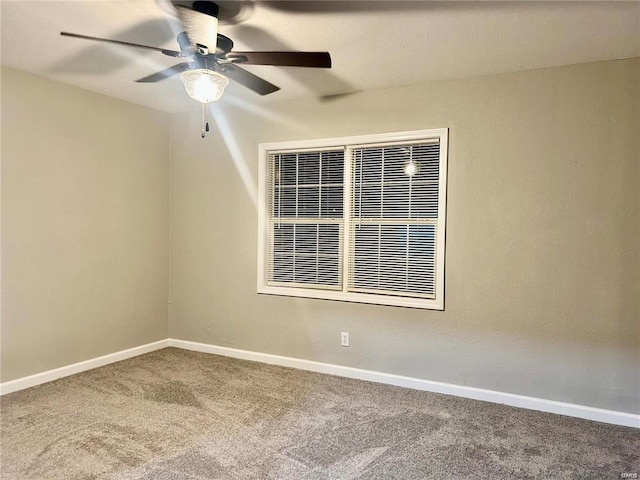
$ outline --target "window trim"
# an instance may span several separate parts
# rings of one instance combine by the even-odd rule
[[[260,143],[258,151],[258,240],[257,263],[257,292],[263,294],[322,299],[372,304],[439,310],[444,310],[446,211],[448,128],[434,129],[378,134],[278,142]],[[345,162],[344,203],[343,213],[345,221],[342,235],[347,236],[348,217],[351,207],[350,193],[352,160],[348,150],[361,146],[371,146],[394,142],[429,140],[438,138],[440,146],[439,154],[440,158],[438,185],[438,211],[436,247],[435,299],[429,299],[343,291],[347,288],[348,265],[344,265],[348,258],[348,239],[344,239],[342,260],[343,290],[318,289],[267,285],[266,271],[267,251],[267,205],[268,201],[267,180],[267,163],[268,155],[277,152],[282,152],[336,148],[345,147]]]

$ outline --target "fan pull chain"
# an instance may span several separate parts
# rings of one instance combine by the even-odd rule
[[[205,138],[206,132],[210,131],[209,130],[208,119],[208,103],[202,103],[202,123],[201,138]]]

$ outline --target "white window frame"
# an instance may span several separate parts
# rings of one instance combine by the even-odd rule
[[[435,129],[379,134],[296,141],[263,143],[259,144],[258,193],[258,241],[257,264],[257,293],[321,299],[439,310],[444,310],[446,198],[448,135],[448,128]],[[439,140],[439,148],[438,209],[436,244],[436,253],[435,298],[429,299],[401,296],[351,292],[347,291],[348,259],[349,243],[348,238],[351,204],[350,196],[352,159],[349,150],[356,147],[396,142],[430,141],[435,139]],[[343,277],[342,290],[336,290],[268,285],[266,276],[268,255],[266,251],[268,247],[267,216],[268,193],[267,184],[267,166],[269,153],[287,151],[298,152],[302,150],[325,149],[334,147],[338,148],[345,147],[344,201],[343,254],[341,263]]]

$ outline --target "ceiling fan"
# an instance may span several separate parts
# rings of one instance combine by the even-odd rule
[[[246,87],[260,95],[266,95],[279,90],[277,86],[240,67],[239,65],[263,65],[297,67],[331,68],[331,58],[329,52],[268,51],[233,52],[233,40],[217,32],[219,8],[215,2],[198,0],[193,2],[172,1],[184,31],[176,35],[180,51],[173,50],[127,42],[65,32],[60,33],[65,36],[157,51],[168,56],[186,60],[168,68],[136,80],[140,83],[150,83],[159,81],[179,74],[187,92],[190,97],[201,102],[203,107],[203,119],[202,138],[209,129],[206,119],[208,102],[219,100],[230,79]]]

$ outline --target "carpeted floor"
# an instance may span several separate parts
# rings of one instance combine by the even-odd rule
[[[1,397],[1,479],[121,479],[131,480],[204,479],[512,479],[531,478],[550,479],[621,478],[621,473],[640,473],[640,430],[464,399],[169,348]]]

